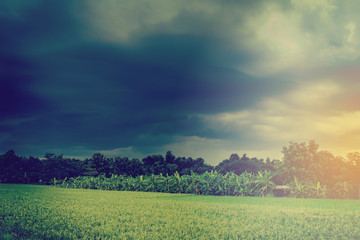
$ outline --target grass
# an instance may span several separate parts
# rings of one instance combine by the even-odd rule
[[[237,197],[202,196],[175,194],[135,192],[125,192],[56,188],[49,186],[21,185],[0,184],[0,239],[360,239],[360,200],[297,199],[283,198]]]

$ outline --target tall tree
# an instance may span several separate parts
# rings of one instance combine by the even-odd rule
[[[309,141],[309,144],[304,143],[298,143],[290,142],[288,146],[283,147],[282,153],[284,154],[283,160],[284,174],[288,183],[294,179],[294,176],[301,181],[308,181],[315,182],[316,178],[314,166],[315,161],[314,160],[316,156],[319,146],[313,141]]]

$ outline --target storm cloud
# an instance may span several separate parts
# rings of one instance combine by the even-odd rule
[[[355,98],[360,88],[356,81],[357,71],[344,71],[344,66],[351,69],[358,63],[359,49],[357,24],[359,20],[355,10],[346,4],[323,0],[321,4],[304,1],[259,1],[253,4],[246,1],[209,1],[205,4],[200,1],[170,2],[158,0],[150,1],[13,1],[0,2],[0,30],[4,33],[0,41],[0,152],[14,149],[20,154],[41,156],[48,152],[82,157],[89,156],[95,151],[113,154],[140,156],[172,150],[177,154],[203,158],[210,163],[219,162],[233,152],[244,152],[279,158],[280,147],[289,141],[317,139],[332,147],[326,140],[336,134],[328,129],[331,124],[336,126],[352,116],[357,116],[358,106],[349,103]],[[342,136],[350,135],[358,129],[357,124]],[[343,147],[338,152],[354,149]],[[359,141],[352,138],[352,147]]]

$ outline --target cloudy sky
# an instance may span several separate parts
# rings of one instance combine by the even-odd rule
[[[314,140],[324,149],[338,155],[359,151],[360,141],[360,1],[310,0],[239,1],[231,0],[220,1],[116,0],[81,0],[77,1],[33,0],[2,0],[0,6],[0,151],[15,150],[18,155],[43,157],[47,152],[83,158],[89,157],[95,152],[101,152],[108,156],[140,157],[151,154],[164,154],[170,149],[176,156],[203,157],[207,163],[216,164],[226,158],[232,153],[247,154],[252,157],[282,159],[281,149],[291,141],[300,142]]]

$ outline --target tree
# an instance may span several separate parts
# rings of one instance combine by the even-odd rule
[[[143,171],[143,166],[141,161],[137,159],[130,159],[126,157],[116,157],[112,162],[112,174],[121,175],[125,175],[134,177],[139,176],[144,174]]]
[[[175,156],[171,153],[173,152],[169,151],[166,154],[165,160],[166,168],[166,174],[172,175],[177,171],[178,167],[179,166],[175,164]]]
[[[352,181],[356,182],[359,186],[360,184],[360,153],[356,152],[352,152],[354,153],[349,153],[347,154],[348,162],[349,163],[348,166],[351,177],[352,177]]]
[[[5,153],[5,154],[0,156],[0,182],[15,183],[25,183],[25,172],[23,164],[23,158],[16,155],[14,150],[10,150]]]
[[[283,161],[283,173],[285,176],[287,182],[291,181],[296,177],[300,181],[305,181],[316,182],[316,170],[314,166],[315,161],[314,160],[318,150],[319,146],[314,141],[310,141],[308,145],[305,143],[298,143],[290,142],[288,146],[283,147],[282,153],[284,154]]]
[[[25,164],[26,180],[25,178],[26,183],[37,183],[41,180],[42,162],[37,158],[31,157],[31,156],[27,159],[25,159],[24,164]],[[25,176],[25,173],[24,174]]]
[[[167,164],[174,164],[175,162],[175,157],[172,153],[171,151],[168,151],[166,154],[165,160]]]
[[[225,174],[229,172],[233,172],[239,175],[246,171],[249,172],[253,173],[257,173],[259,171],[268,169],[269,170],[273,168],[274,167],[270,167],[271,165],[271,161],[268,166],[262,159],[260,160],[256,158],[252,158],[250,159],[245,153],[241,158],[236,154],[231,154],[230,158],[222,161],[215,168],[215,170],[219,171],[220,173]]]
[[[309,144],[303,143],[294,143],[290,142],[289,146],[284,147],[283,150],[284,155],[282,173],[285,177],[287,183],[291,183],[292,186],[296,186],[292,189],[301,189],[305,191],[305,196],[310,197],[326,197],[337,198],[339,197],[354,198],[359,196],[359,190],[360,176],[359,178],[360,170],[359,164],[360,162],[360,153],[351,153],[347,155],[348,159],[345,159],[339,156],[335,156],[327,151],[318,151],[319,146],[314,141],[310,141]]]

